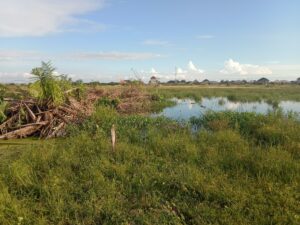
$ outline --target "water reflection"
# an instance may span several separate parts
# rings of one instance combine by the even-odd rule
[[[265,114],[276,109],[280,108],[286,113],[291,112],[295,112],[300,114],[300,102],[288,101],[282,101],[277,104],[268,103],[264,101],[260,102],[234,102],[230,101],[226,98],[203,98],[201,102],[195,102],[194,100],[188,99],[180,100],[182,99],[172,99],[176,102],[176,106],[165,108],[162,112],[154,115],[155,116],[165,116],[172,119],[179,120],[187,120],[194,116],[198,117],[207,112],[208,111],[214,111],[218,112],[223,111],[249,112],[254,112],[258,113]]]

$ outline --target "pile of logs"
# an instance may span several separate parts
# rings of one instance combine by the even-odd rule
[[[3,99],[8,103],[8,107],[5,114],[6,114],[7,118],[0,126],[0,140],[23,138],[30,136],[34,136],[46,139],[62,136],[65,134],[65,128],[67,124],[79,122],[86,114],[85,111],[85,106],[80,102],[73,98],[69,98],[67,103],[63,104],[59,106],[49,106],[46,104],[41,104],[36,100],[32,99],[26,100]]]

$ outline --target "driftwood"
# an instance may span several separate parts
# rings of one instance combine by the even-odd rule
[[[29,114],[29,115],[33,121],[37,121],[35,120],[37,119],[35,115],[31,110],[25,102],[24,105],[27,110]]]
[[[38,131],[43,125],[38,124],[34,124],[29,126],[28,126],[5,134],[0,136],[0,140],[14,139],[19,138],[23,138],[29,136],[34,133]]]
[[[78,101],[75,99],[69,99],[69,104],[65,104],[60,106],[54,106],[47,103],[42,104],[38,101],[31,100],[25,100],[3,99],[8,102],[8,107],[5,113],[6,113],[7,119],[0,126],[0,140],[22,138],[30,136],[35,136],[47,139],[57,137],[65,134],[64,130],[67,124],[80,122],[83,115],[87,116],[89,114],[85,112],[86,109],[83,103]]]
[[[56,127],[53,132],[46,137],[46,139],[50,139],[51,138],[56,137],[56,136],[59,132],[60,131],[64,128],[65,124],[63,121],[61,124],[58,124],[60,125]]]
[[[94,110],[94,102],[100,98],[103,93],[91,90],[83,100],[79,101],[72,97],[67,95],[72,92],[78,90],[75,88],[65,92],[67,99],[65,103],[58,106],[55,106],[49,102],[42,102],[35,99],[25,99],[21,100],[10,98],[4,98],[4,101],[7,102],[7,107],[4,113],[5,113],[7,119],[0,124],[0,140],[22,138],[32,136],[47,139],[61,136],[66,134],[65,129],[68,124],[80,123],[84,118],[90,115]]]

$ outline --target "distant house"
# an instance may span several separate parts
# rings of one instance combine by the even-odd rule
[[[210,84],[210,81],[207,79],[206,79],[202,81],[201,84]]]
[[[150,78],[149,85],[158,85],[159,83],[159,79],[158,81],[157,77],[153,76]]]
[[[269,84],[270,81],[266,78],[262,78],[258,80],[257,79],[256,84],[260,84],[264,85]]]
[[[201,83],[197,80],[195,80],[191,83],[196,84],[198,84]]]

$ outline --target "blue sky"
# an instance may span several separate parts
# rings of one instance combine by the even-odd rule
[[[39,65],[41,60],[47,61],[51,60],[56,67],[58,72],[69,74],[75,79],[107,81],[117,81],[123,79],[134,78],[132,68],[139,74],[138,76],[146,80],[152,75],[156,75],[162,80],[174,79],[175,70],[179,79],[196,80],[208,79],[212,80],[231,79],[246,79],[250,80],[262,77],[267,77],[273,80],[280,79],[286,79],[293,80],[300,76],[300,1],[296,0],[179,0],[55,0],[1,0],[0,5],[0,82],[20,82],[27,79],[32,68]]]

